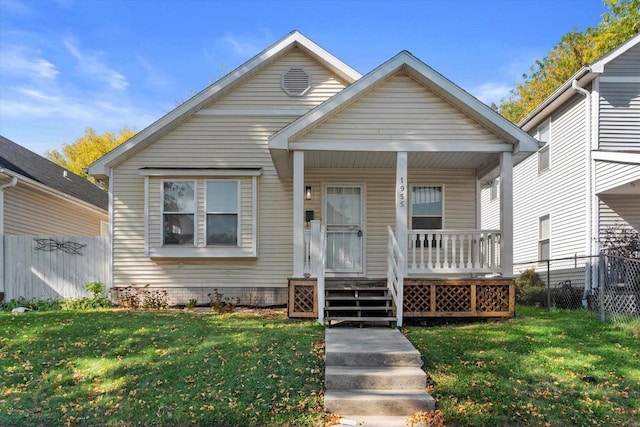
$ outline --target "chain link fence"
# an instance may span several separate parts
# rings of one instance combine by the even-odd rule
[[[516,296],[518,303],[538,306],[547,308],[578,309],[585,308],[598,311],[602,322],[620,323],[640,319],[640,260],[603,253],[599,256],[579,256],[521,263],[514,263],[514,272],[516,276]]]

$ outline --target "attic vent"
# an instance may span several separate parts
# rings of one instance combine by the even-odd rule
[[[282,89],[290,96],[302,96],[311,88],[311,75],[307,73],[304,69],[297,67],[292,67],[282,75]]]

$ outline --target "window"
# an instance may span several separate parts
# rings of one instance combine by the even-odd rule
[[[444,209],[443,190],[443,186],[413,186],[411,195],[412,199],[411,206],[411,229],[415,230],[426,229],[443,229],[443,215]]]
[[[538,140],[544,143],[544,145],[538,152],[538,172],[541,173],[550,169],[550,124],[548,120],[544,124],[539,127],[538,126],[537,137]]]
[[[194,245],[195,200],[195,183],[192,181],[165,181],[163,184],[163,245]]]
[[[499,190],[499,182],[500,182],[499,178],[496,178],[492,183],[490,189],[490,200],[492,201],[497,199],[498,198]]]
[[[550,218],[548,214],[544,216],[539,218],[539,231],[538,254],[538,260],[550,260]]]
[[[207,181],[206,186],[206,245],[238,245],[238,229],[239,225],[238,216],[238,198],[239,181]]]

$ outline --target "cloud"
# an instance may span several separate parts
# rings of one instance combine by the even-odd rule
[[[88,52],[83,52],[78,48],[73,40],[68,39],[63,42],[65,47],[73,57],[77,60],[79,70],[85,75],[94,77],[107,83],[113,89],[122,91],[128,87],[129,83],[124,75],[110,68],[102,61],[103,53],[94,51]]]
[[[17,15],[31,15],[32,11],[31,9],[25,2],[17,0],[0,0],[0,8],[3,12],[7,13],[11,13]]]
[[[216,39],[215,44],[224,49],[232,51],[235,56],[245,59],[252,57],[264,49],[264,46],[268,46],[273,42],[273,38],[269,30],[262,29],[259,35],[247,36],[240,36],[230,33],[226,33],[223,37]],[[205,54],[208,58],[217,56],[212,54],[212,52],[205,52]]]
[[[495,82],[487,82],[478,86],[471,88],[470,92],[477,98],[487,105],[492,103],[499,104],[501,99],[505,98],[509,95],[509,91],[514,87],[510,84]]]
[[[141,56],[138,56],[137,59],[140,65],[145,72],[146,73],[145,82],[148,86],[157,87],[165,87],[171,85],[171,80],[166,74],[156,67],[155,67],[145,58]]]
[[[55,65],[43,58],[39,57],[29,47],[21,46],[11,45],[9,46],[3,46],[0,52],[0,70],[4,72],[16,74],[35,80],[42,79],[55,79],[59,73]]]

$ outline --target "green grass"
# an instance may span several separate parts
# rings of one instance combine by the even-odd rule
[[[159,425],[321,425],[324,419],[321,394],[323,381],[322,354],[323,329],[313,322],[287,320],[283,314],[242,314],[218,315],[178,312],[133,312],[104,310],[77,312],[32,312],[22,315],[0,314],[0,424],[19,425]]]
[[[612,325],[602,325],[592,312],[556,310],[551,312],[541,309],[518,307],[518,316],[511,320],[429,327],[406,327],[407,336],[422,354],[424,362],[423,368],[435,382],[432,393],[439,403],[439,409],[444,413],[447,426],[569,426],[640,426],[640,340],[629,331]]]
[[[321,358],[324,330],[313,321],[294,321],[272,312],[242,313],[218,315],[172,311],[135,312],[102,310],[33,312],[20,315],[0,312],[0,425],[256,425],[275,426],[322,425],[325,418],[322,403],[323,367]],[[519,307],[517,319],[426,327],[406,327],[407,336],[423,354],[424,369],[436,383],[432,391],[449,426],[640,425],[640,345],[637,330],[600,324],[595,314],[582,311],[552,311]]]

